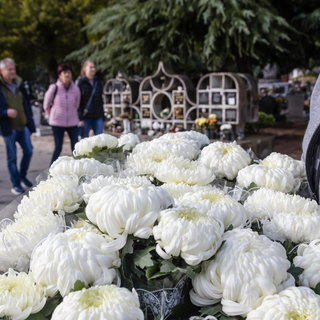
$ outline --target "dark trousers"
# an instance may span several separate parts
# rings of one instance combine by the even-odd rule
[[[20,183],[22,179],[26,178],[27,172],[31,161],[32,153],[33,149],[30,137],[30,133],[29,129],[25,126],[21,131],[12,130],[12,134],[8,136],[4,136],[5,146],[6,144],[7,160],[7,164],[9,172],[11,182],[14,187],[21,187]],[[18,168],[17,163],[17,155],[16,142],[22,147],[23,154],[20,165],[20,169]]]
[[[52,163],[58,158],[61,153],[63,144],[64,133],[67,132],[68,135],[70,139],[71,145],[71,149],[73,152],[75,144],[78,142],[78,126],[68,127],[52,126],[53,136],[54,136],[55,148],[52,156],[51,163]]]

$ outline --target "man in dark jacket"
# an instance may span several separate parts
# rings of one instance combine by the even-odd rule
[[[23,193],[25,191],[22,187],[29,188],[33,185],[27,178],[27,173],[31,160],[33,147],[30,138],[30,134],[35,131],[35,125],[33,119],[32,108],[25,88],[22,79],[16,75],[16,69],[14,60],[8,58],[0,61],[0,126],[6,147],[7,157],[7,163],[12,187],[11,192],[16,195]],[[21,146],[23,153],[19,170],[17,164],[17,155],[16,142]]]
[[[81,97],[80,106],[78,110],[80,122],[79,126],[82,127],[83,125],[83,134],[82,138],[89,136],[90,129],[92,129],[95,135],[103,133],[104,129],[104,120],[103,97],[102,99],[103,91],[103,87],[101,82],[96,76],[96,71],[95,66],[93,62],[88,60],[83,63],[82,70],[82,77],[78,83],[81,93]]]

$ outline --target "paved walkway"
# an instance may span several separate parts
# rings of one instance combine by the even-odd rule
[[[52,135],[46,136],[32,136],[32,141],[34,149],[32,159],[29,170],[28,177],[35,185],[38,175],[45,175],[49,167],[54,144]],[[3,139],[0,136],[0,219],[7,217],[11,217],[14,210],[17,204],[23,196],[15,196],[10,192],[11,186],[7,169],[6,160],[6,153]],[[65,136],[62,155],[71,155],[69,138]],[[21,151],[19,146],[18,149],[18,163],[21,158]],[[6,209],[5,207],[9,205]],[[10,202],[14,201],[14,203]]]

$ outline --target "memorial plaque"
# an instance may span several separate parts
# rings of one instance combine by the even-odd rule
[[[173,110],[175,110],[175,118],[181,120],[185,119],[184,118],[184,115],[183,108],[177,107]]]
[[[222,103],[222,94],[221,96],[220,92],[213,92],[212,95],[212,104],[217,105],[221,105]]]
[[[235,105],[237,104],[236,97],[236,93],[234,92],[227,92],[226,95],[226,104],[231,105]]]
[[[184,102],[184,96],[183,92],[174,92],[174,104],[176,105],[183,104]]]
[[[114,104],[121,104],[121,95],[119,94],[114,94]]]
[[[208,105],[209,103],[209,92],[200,92],[198,93],[199,103],[201,105]]]
[[[226,121],[229,122],[237,122],[237,110],[235,109],[226,109]]]
[[[215,114],[216,116],[216,118],[218,122],[222,122],[223,116],[223,110],[221,109],[212,109],[211,112],[211,114]]]
[[[142,108],[142,114],[144,118],[150,118],[150,109],[148,108]]]
[[[151,101],[151,94],[149,93],[142,93],[142,104],[145,105],[150,105]]]

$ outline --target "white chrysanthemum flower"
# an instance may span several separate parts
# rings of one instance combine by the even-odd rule
[[[179,157],[174,157],[161,162],[158,166],[154,174],[157,179],[162,182],[173,183],[184,183],[190,185],[207,185],[215,179],[215,175],[212,169],[207,167],[198,161],[192,161]]]
[[[293,262],[295,266],[304,269],[302,274],[299,275],[299,280],[300,284],[307,287],[314,288],[320,283],[320,272],[319,274],[320,266],[320,240],[318,239],[313,241],[309,244],[300,244],[297,251],[297,255],[294,259]]]
[[[199,132],[193,131],[185,131],[183,132],[171,133],[167,133],[158,138],[160,139],[158,140],[167,140],[180,139],[191,140],[197,142],[200,147],[202,147],[209,144],[210,142],[209,138],[206,135]]]
[[[62,296],[68,294],[78,279],[86,285],[103,285],[110,284],[117,280],[117,270],[120,266],[119,251],[117,251],[125,245],[126,237],[121,237],[114,241],[108,236],[83,228],[75,228],[56,235],[50,235],[33,251],[30,264],[30,270],[33,272],[35,280],[40,284],[46,287],[48,296],[53,296],[59,291]]]
[[[137,237],[142,238],[148,238],[152,232],[152,228],[161,210],[165,209],[173,204],[173,200],[165,190],[151,185],[136,186],[130,185],[126,186],[122,185],[109,185],[90,196],[86,210],[86,214],[89,220],[113,238],[117,238],[123,234],[132,234]]]
[[[53,211],[60,212],[58,211],[72,212],[79,208],[79,206],[82,200],[82,192],[79,186],[79,180],[77,176],[57,176],[41,182],[29,192],[28,196],[24,196],[17,209],[17,211],[14,215],[15,219],[25,215],[37,214],[41,212]]]
[[[251,161],[249,154],[240,146],[235,143],[226,143],[218,141],[211,144],[207,146],[202,150],[199,158],[200,162],[212,169],[218,178],[225,178],[231,180],[235,179],[239,171],[243,168],[249,165]]]
[[[85,138],[76,143],[75,148],[73,152],[74,156],[85,156],[90,155],[94,148],[105,148],[112,149],[117,147],[118,145],[118,140],[117,138],[113,136],[108,134],[103,133],[101,134],[90,137]]]
[[[277,294],[266,297],[258,308],[250,312],[247,316],[246,320],[313,320],[320,319],[320,296],[314,293],[310,288],[304,287],[290,287]]]
[[[262,165],[254,164],[240,170],[238,174],[237,181],[240,187],[245,188],[249,188],[253,184],[258,187],[266,188],[287,193],[292,191],[295,186],[295,181],[293,176],[290,171],[280,168],[269,168]]]
[[[63,231],[65,224],[65,220],[63,216],[48,213],[41,215],[26,215],[7,225],[6,228],[1,231],[0,236],[0,272],[5,272],[10,268],[20,271],[27,271],[29,268],[30,257],[33,249],[44,239],[51,233],[57,233]]]
[[[286,256],[286,251],[282,245],[256,233],[249,229],[235,229],[224,234],[223,239],[224,243],[213,259],[209,262],[204,263],[202,272],[194,277],[193,282],[193,289],[190,293],[191,301],[196,305],[209,305],[221,301],[225,313],[232,316],[237,315],[245,316],[250,311],[260,305],[263,298],[268,295],[276,293],[289,286],[294,285],[294,278],[286,271],[290,268],[290,263]]]
[[[30,315],[39,312],[44,307],[46,300],[44,288],[35,283],[34,279],[32,278],[32,274],[27,274],[23,272],[19,273],[16,272],[12,269],[10,269],[7,274],[0,275],[0,317],[3,319],[19,320],[27,319]]]
[[[89,320],[96,320],[100,319],[111,320],[143,320],[144,316],[142,311],[139,307],[139,301],[137,293],[133,289],[131,293],[127,288],[119,288],[113,285],[107,286],[98,286],[70,293],[64,298],[62,303],[57,306],[52,316],[51,320],[78,320],[82,319]]]
[[[133,149],[136,145],[140,143],[140,141],[139,137],[135,134],[131,133],[126,133],[128,134],[121,135],[119,139],[118,140],[118,144],[119,146],[123,146],[123,150],[127,150],[129,151]]]
[[[199,150],[197,143],[191,140],[185,140],[180,139],[166,140],[155,139],[155,140],[140,143],[134,148],[132,153],[128,156],[126,164],[127,168],[133,169],[137,174],[154,174],[155,171],[159,164],[163,161],[173,157],[182,157],[191,160],[196,158],[198,154]]]
[[[252,218],[256,218],[262,221],[263,225],[263,232],[269,237],[275,240],[284,241],[286,238],[295,243],[308,242],[320,238],[320,206],[313,200],[307,199],[297,195],[290,195],[266,189],[259,189],[249,196],[244,204],[244,206],[249,212]]]
[[[205,318],[198,316],[193,316],[188,319],[190,320],[218,320],[216,317],[212,316],[206,316]]]
[[[221,237],[224,231],[223,225],[220,221],[206,215],[201,208],[193,207],[184,207],[182,206],[162,211],[158,219],[159,223],[153,229],[153,234],[157,243],[156,250],[159,255],[165,259],[169,259],[173,256],[180,256],[190,265],[196,265],[203,261],[212,257],[221,245]]]
[[[182,205],[182,204],[187,205],[197,204],[201,206],[209,216],[211,216],[221,221],[224,225],[225,229],[227,229],[232,225],[234,228],[242,226],[243,227],[249,219],[249,215],[245,208],[241,204],[218,188],[213,187],[209,190],[205,190],[197,191],[193,193],[188,193],[176,200],[176,203]]]
[[[195,185],[193,186],[182,183],[177,184],[175,183],[166,183],[160,186],[164,189],[175,199],[177,199],[181,197],[187,193],[205,190],[211,190],[212,188],[212,186],[211,185],[207,185],[203,186]]]
[[[55,162],[53,162],[49,170],[49,174],[53,177],[61,175],[75,175],[79,177],[79,178],[88,176],[93,177],[101,175],[108,176],[114,173],[113,167],[100,162],[97,160],[89,158],[85,158],[77,160],[67,156],[63,156],[58,158]]]
[[[151,184],[150,180],[143,176],[133,176],[123,177],[125,178],[111,176],[109,177],[100,176],[94,179],[93,179],[89,182],[82,185],[84,193],[83,198],[86,202],[88,202],[91,195],[100,190],[104,187],[108,185],[123,185],[125,186],[130,185],[136,187],[151,185]]]
[[[297,178],[306,177],[305,164],[303,161],[293,159],[293,158],[287,155],[279,153],[273,152],[268,156],[265,159],[259,163],[264,166],[272,169],[277,168],[281,168],[290,171],[295,178]]]

